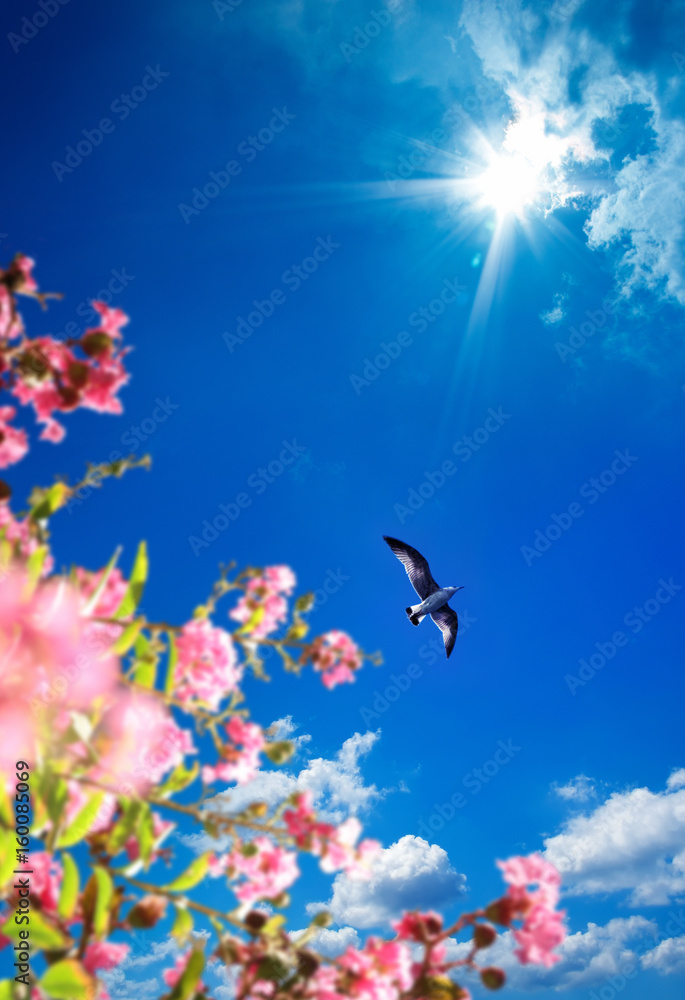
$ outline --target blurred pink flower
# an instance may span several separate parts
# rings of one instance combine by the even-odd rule
[[[259,755],[266,742],[261,727],[254,723],[247,723],[238,715],[233,715],[225,728],[234,746],[225,748],[226,759],[221,761],[214,767],[207,765],[202,768],[202,780],[208,785],[219,779],[230,783],[245,784],[254,777],[259,768],[260,760]]]
[[[497,862],[509,887],[506,898],[510,900],[513,910],[519,914],[523,921],[522,928],[513,928],[513,935],[519,947],[514,951],[522,964],[532,963],[550,966],[560,960],[560,956],[553,953],[553,949],[563,942],[567,933],[563,921],[566,913],[554,909],[559,899],[561,879],[558,871],[537,852],[528,856],[515,856],[503,862]],[[538,888],[532,891],[527,887],[532,884],[537,884]]]
[[[246,586],[246,594],[241,597],[236,607],[229,612],[230,617],[245,626],[252,622],[247,632],[258,639],[266,637],[287,619],[288,605],[283,595],[290,595],[297,581],[290,567],[280,565],[265,568],[263,576],[251,577]]]
[[[32,873],[30,888],[31,893],[39,902],[42,909],[48,913],[54,913],[57,908],[62,877],[62,864],[48,852],[31,852],[30,858]]]
[[[243,674],[237,663],[237,654],[230,634],[224,630],[213,626],[207,618],[197,618],[185,625],[176,640],[178,658],[174,673],[175,695],[182,702],[199,701],[216,711],[223,698],[235,690]]]
[[[295,796],[295,808],[286,810],[282,816],[287,829],[300,849],[305,850],[320,858],[320,866],[323,871],[330,872],[342,870],[352,879],[367,879],[371,877],[370,863],[377,855],[381,848],[377,841],[366,839],[355,848],[356,842],[361,832],[361,825],[355,817],[350,817],[338,827],[331,824],[318,821],[312,807],[313,799],[311,792],[306,791]]]
[[[300,874],[298,866],[296,853],[277,846],[267,836],[260,836],[251,841],[248,846],[253,853],[245,855],[238,848],[229,854],[229,863],[246,881],[232,888],[236,896],[243,904],[251,904],[260,899],[271,899],[276,897],[292,885]]]
[[[87,972],[94,976],[100,970],[108,971],[119,965],[127,955],[130,949],[128,944],[118,944],[107,941],[93,941],[87,947],[83,959],[83,965]]]
[[[21,460],[28,451],[28,442],[26,432],[22,429],[13,428],[9,423],[16,415],[15,407],[0,407],[0,468],[4,468]]]
[[[354,672],[362,665],[362,656],[359,649],[350,636],[340,630],[332,630],[316,638],[307,649],[303,655],[302,660],[310,659],[315,670],[322,671],[322,681],[325,686],[330,689],[341,683],[355,682]]]

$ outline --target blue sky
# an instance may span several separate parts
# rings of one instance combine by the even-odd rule
[[[303,590],[332,590],[311,619],[316,632],[339,626],[386,661],[329,695],[312,675],[248,687],[254,716],[265,723],[289,714],[303,739],[290,773],[308,772],[325,809],[355,811],[389,849],[372,887],[357,889],[310,872],[293,905],[293,926],[304,926],[306,900],[330,902],[338,922],[329,947],[384,924],[392,907],[428,903],[449,910],[485,902],[501,888],[493,858],[541,849],[564,870],[571,937],[562,962],[546,974],[511,968],[511,994],[680,998],[685,978],[685,757],[682,738],[682,473],[683,389],[685,62],[682,3],[497,2],[366,4],[366,0],[121,3],[91,6],[72,0],[30,26],[38,4],[10,2],[3,12],[2,79],[12,115],[5,132],[2,248],[37,257],[40,286],[66,293],[44,316],[27,304],[23,317],[34,334],[87,325],[87,301],[111,286],[112,302],[130,314],[131,378],[122,419],[73,414],[62,447],[38,442],[12,478],[17,497],[59,472],[79,479],[85,464],[136,447],[153,455],[153,470],[110,483],[54,522],[56,559],[100,567],[120,542],[129,561],[141,536],[149,540],[152,568],[145,612],[184,621],[210,588],[219,562],[292,564]],[[430,647],[439,635],[429,621],[413,631],[402,613],[412,594],[400,567],[380,538],[396,534],[427,554],[439,582],[466,586],[454,602],[463,626],[449,664]],[[161,948],[146,940],[110,991],[115,999],[155,994]],[[191,540],[241,493],[250,499],[235,521],[206,546]]]

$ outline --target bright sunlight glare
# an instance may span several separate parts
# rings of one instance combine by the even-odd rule
[[[482,207],[494,209],[499,219],[512,215],[521,216],[525,208],[533,203],[540,192],[540,173],[528,158],[518,153],[512,154],[504,153],[499,155],[481,175],[474,180]]]

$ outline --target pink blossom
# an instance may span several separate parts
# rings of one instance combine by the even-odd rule
[[[316,638],[302,657],[303,661],[310,658],[314,669],[322,672],[322,681],[325,686],[330,689],[341,683],[349,683],[355,680],[354,672],[361,667],[363,660],[359,649],[352,639],[344,632],[337,630],[332,630]]]
[[[170,770],[183,762],[185,755],[196,752],[190,731],[179,728],[165,706],[147,696],[124,694],[103,720],[100,734],[106,745],[106,749],[95,772],[106,782],[112,782],[123,790],[128,786],[139,794],[157,784]]]
[[[237,655],[231,636],[225,630],[214,627],[207,618],[197,618],[185,625],[176,641],[178,656],[174,674],[175,692],[177,698],[184,702],[199,701],[216,711],[223,698],[234,691],[243,674],[237,663]]]
[[[108,574],[106,582],[94,606],[90,608],[90,614],[96,617],[105,618],[114,617],[124,598],[128,588],[128,583],[117,566],[113,567]],[[84,606],[88,604],[100,585],[104,574],[106,570],[91,572],[79,567],[75,571],[77,585],[84,599]]]
[[[566,936],[566,929],[563,923],[565,912],[554,910],[559,898],[561,878],[556,868],[548,862],[538,852],[527,856],[515,856],[503,862],[497,862],[509,887],[505,900],[509,900],[513,910],[523,919],[523,927],[513,929],[513,935],[519,946],[515,953],[522,963],[533,963],[550,966],[559,960],[559,956],[553,953],[553,949],[562,943]],[[528,887],[532,884],[538,884],[538,889],[531,891]]]
[[[433,911],[421,913],[405,913],[400,920],[391,924],[399,939],[423,942],[441,933],[443,923],[441,915]]]
[[[219,780],[229,783],[245,784],[253,778],[259,768],[259,755],[266,742],[261,728],[257,724],[244,722],[240,715],[233,715],[225,728],[234,745],[223,748],[225,758],[214,767],[207,765],[202,768],[202,779],[207,785]]]
[[[320,867],[327,872],[342,870],[352,879],[369,878],[371,874],[370,863],[380,850],[380,844],[368,838],[355,847],[356,842],[361,832],[361,826],[355,817],[350,817],[338,827],[318,821],[312,808],[313,797],[310,791],[296,794],[294,798],[295,807],[284,811],[283,818],[286,828],[300,849],[305,850],[320,858]]]
[[[257,639],[266,637],[287,619],[288,605],[284,595],[289,595],[296,583],[295,576],[288,566],[272,566],[265,569],[263,576],[253,576],[247,582],[245,595],[241,597],[236,607],[229,612],[229,616],[243,625],[244,630]]]
[[[108,971],[116,967],[126,956],[131,948],[126,944],[118,944],[107,941],[93,941],[87,946],[83,959],[83,966],[92,976],[101,970]]]
[[[412,962],[410,950],[403,942],[387,942],[371,936],[362,951],[350,946],[338,962],[342,968],[353,975],[349,988],[353,996],[365,1000],[398,1000],[399,995],[413,985]]]
[[[4,468],[21,460],[28,451],[28,443],[26,431],[10,426],[9,422],[15,417],[17,410],[13,407],[0,407],[0,468]]]
[[[260,899],[273,899],[291,886],[300,874],[298,866],[296,853],[277,846],[269,837],[259,836],[248,844],[249,854],[243,854],[240,849],[233,850],[229,856],[231,865],[238,875],[243,875],[246,881],[234,887],[235,896],[244,904],[251,904]]]
[[[61,723],[67,723],[66,709],[89,709],[94,699],[113,691],[118,675],[118,660],[109,651],[94,643],[88,632],[88,623],[80,614],[78,592],[65,580],[53,579],[31,586],[24,571],[18,568],[0,580],[0,717],[9,721],[11,730],[24,748],[24,755],[32,756],[38,717],[27,711],[29,697],[51,715],[53,727],[56,714],[61,712]],[[6,730],[1,744],[9,743]]]
[[[98,313],[102,316],[101,329],[111,337],[115,339],[121,339],[121,327],[128,324],[130,318],[119,308],[112,309],[105,303],[101,301],[95,300],[91,303]],[[94,332],[90,330],[88,332]]]
[[[172,989],[175,987],[185,970],[192,953],[191,950],[176,958],[174,967],[163,971],[162,975],[165,983]],[[195,986],[194,992],[206,992],[207,988],[204,982],[200,978]]]
[[[31,893],[39,902],[42,909],[48,913],[54,913],[57,909],[60,888],[62,877],[62,864],[48,852],[32,852],[30,857],[32,873],[30,888]]]

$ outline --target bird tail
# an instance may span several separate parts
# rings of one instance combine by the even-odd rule
[[[425,616],[416,614],[414,610],[421,606],[417,605],[415,606],[410,606],[405,609],[407,615],[412,625],[417,626],[420,622]]]

